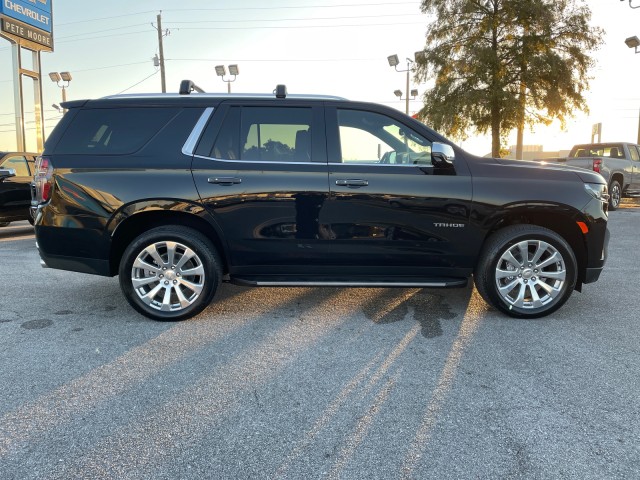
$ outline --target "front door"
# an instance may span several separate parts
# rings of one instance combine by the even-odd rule
[[[366,274],[373,272],[390,275],[423,275],[436,276],[447,273],[458,267],[465,269],[473,262],[466,235],[469,228],[470,205],[472,193],[471,178],[462,159],[452,164],[440,164],[432,162],[431,151],[432,141],[426,134],[404,124],[400,118],[387,113],[349,107],[326,109],[329,143],[329,185],[331,194],[327,213],[334,242],[335,258],[338,263]]]

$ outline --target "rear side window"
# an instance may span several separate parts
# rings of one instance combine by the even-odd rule
[[[94,154],[103,155],[132,153],[138,150],[145,144],[179,112],[178,108],[158,108],[141,107],[137,108],[85,109],[78,112],[71,124],[64,133],[56,148],[56,153],[63,154]]]

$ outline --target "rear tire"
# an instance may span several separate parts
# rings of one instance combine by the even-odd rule
[[[167,321],[183,320],[197,315],[210,304],[220,283],[222,275],[220,257],[212,243],[201,233],[191,228],[171,225],[154,228],[134,239],[124,252],[119,267],[119,280],[122,291],[130,305],[140,313],[154,320]]]
[[[491,236],[486,242],[474,272],[474,280],[477,290],[487,303],[510,316],[518,318],[536,318],[548,315],[562,306],[571,295],[575,287],[577,276],[577,264],[574,253],[568,243],[558,234],[548,229],[533,225],[513,225],[500,230]]]
[[[622,197],[622,189],[620,183],[616,180],[612,180],[609,186],[609,194],[610,196],[609,201],[609,210],[613,211],[618,209],[620,205]]]

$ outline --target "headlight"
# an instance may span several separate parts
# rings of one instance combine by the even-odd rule
[[[607,190],[607,186],[605,184],[593,183],[585,183],[584,186],[586,190],[589,194],[595,198],[605,202],[609,200],[609,195]]]

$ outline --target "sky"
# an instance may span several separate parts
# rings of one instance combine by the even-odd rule
[[[62,91],[48,76],[49,72],[70,71],[73,78],[66,90],[67,100],[101,97],[119,93],[161,92],[160,72],[151,59],[158,53],[157,16],[161,12],[167,91],[177,92],[181,79],[190,79],[208,92],[226,92],[228,86],[215,73],[215,65],[238,64],[240,73],[230,85],[232,92],[269,93],[280,83],[286,84],[288,92],[336,95],[350,99],[382,103],[405,111],[405,102],[394,95],[394,90],[405,90],[406,74],[397,72],[388,64],[387,57],[396,53],[402,62],[399,68],[406,68],[406,60],[423,47],[427,27],[434,19],[421,13],[419,1],[378,0],[219,0],[215,2],[188,0],[169,2],[165,0],[107,1],[53,0],[54,51],[41,54],[45,135],[49,134],[61,116],[52,105],[61,103]],[[597,65],[591,72],[593,79],[586,95],[590,113],[577,112],[563,130],[557,122],[548,127],[540,126],[525,131],[524,145],[542,145],[545,152],[569,150],[573,144],[589,142],[593,123],[602,123],[602,141],[637,141],[640,110],[640,57],[625,45],[624,39],[640,34],[640,9],[631,9],[628,0],[586,0],[592,12],[592,24],[605,29],[604,44],[595,54]],[[11,47],[7,39],[0,41],[0,132],[0,150],[14,150],[16,146]],[[23,80],[24,89],[27,150],[36,151],[32,80]],[[474,154],[485,155],[492,149],[488,136],[472,136],[456,143]],[[410,88],[423,93],[430,85],[412,82]],[[23,51],[23,67],[31,68],[31,55]],[[416,112],[421,106],[419,99],[410,102],[410,113]],[[640,0],[632,0],[631,5],[640,7]],[[509,143],[516,144],[514,131]]]

